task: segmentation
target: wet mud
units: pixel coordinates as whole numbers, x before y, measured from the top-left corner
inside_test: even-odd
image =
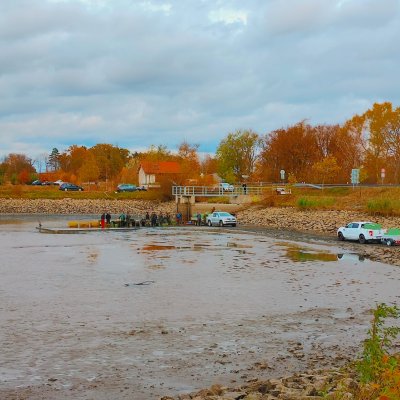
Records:
[[[255,378],[266,379],[309,369],[342,365],[356,354],[369,326],[370,310],[377,302],[398,303],[400,299],[398,288],[400,271],[398,267],[372,261],[358,252],[357,247],[347,243],[339,243],[321,236],[269,230],[241,230],[199,227],[183,228],[151,228],[130,232],[99,232],[71,235],[50,235],[35,232],[35,220],[24,219],[0,224],[0,248],[2,253],[0,291],[0,399],[156,399],[164,395],[176,396],[216,384],[235,385]],[[65,220],[48,218],[47,226],[65,224]]]

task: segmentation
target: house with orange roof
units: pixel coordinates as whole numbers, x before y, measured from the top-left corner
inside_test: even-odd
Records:
[[[171,181],[175,181],[178,176],[182,174],[181,167],[179,163],[175,161],[160,161],[156,162],[148,161],[142,161],[139,167],[138,174],[138,181],[140,186],[158,186],[158,184],[166,179],[170,179]]]

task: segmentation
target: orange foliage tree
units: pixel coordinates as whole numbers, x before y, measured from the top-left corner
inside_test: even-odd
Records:
[[[179,160],[181,167],[182,177],[184,180],[193,179],[198,179],[200,174],[200,162],[198,152],[199,145],[195,144],[196,145],[191,145],[185,141],[180,144],[178,151]]]
[[[269,181],[278,181],[280,178],[280,170],[285,170],[287,174],[292,173],[298,181],[309,181],[311,178],[311,168],[314,163],[320,160],[321,156],[318,146],[315,133],[312,127],[303,121],[297,124],[284,129],[276,130],[265,136],[263,140],[263,147],[260,156],[259,165],[263,179]]]

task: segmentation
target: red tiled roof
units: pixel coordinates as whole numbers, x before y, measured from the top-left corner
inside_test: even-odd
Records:
[[[143,161],[142,163],[141,161],[141,166],[144,171],[147,175],[152,174],[176,174],[181,173],[181,168],[179,163],[174,161],[163,161],[157,162]]]

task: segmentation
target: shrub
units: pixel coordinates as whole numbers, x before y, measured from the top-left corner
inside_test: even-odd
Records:
[[[302,209],[306,209],[315,208],[317,204],[318,203],[314,200],[310,200],[306,198],[300,198],[297,202],[297,204],[298,208]]]
[[[383,371],[390,365],[395,366],[396,362],[395,358],[389,355],[389,350],[392,344],[392,339],[396,337],[400,332],[400,327],[387,327],[384,325],[385,319],[389,317],[394,318],[400,317],[399,310],[396,306],[390,307],[383,303],[377,306],[373,313],[373,318],[369,332],[368,330],[369,337],[365,340],[362,358],[357,365],[357,369],[360,375],[360,381],[366,383],[379,381]]]
[[[335,203],[335,198],[327,197],[323,197],[321,198],[315,198],[311,200],[312,199],[306,198],[300,198],[297,202],[297,207],[304,210],[309,209],[324,209],[331,208]]]

